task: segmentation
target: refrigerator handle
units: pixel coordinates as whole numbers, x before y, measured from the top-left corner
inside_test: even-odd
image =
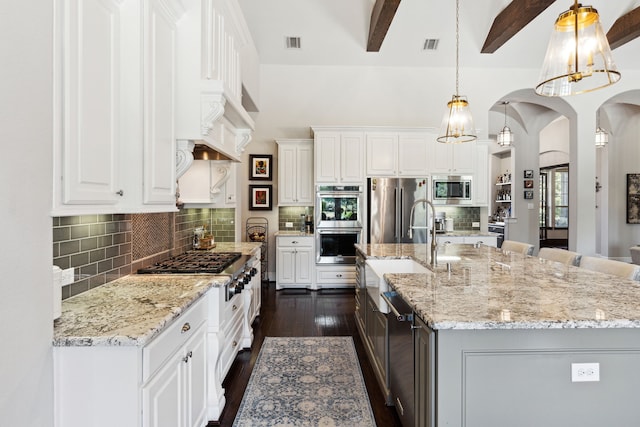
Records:
[[[404,236],[404,218],[403,214],[404,200],[404,192],[403,188],[400,188],[400,198],[398,210],[398,216],[400,219],[399,235],[402,240]]]
[[[394,187],[394,199],[395,207],[394,211],[396,211],[396,215],[394,215],[394,221],[393,225],[394,229],[394,240],[397,241],[398,237],[398,219],[397,215],[398,197],[398,189]]]

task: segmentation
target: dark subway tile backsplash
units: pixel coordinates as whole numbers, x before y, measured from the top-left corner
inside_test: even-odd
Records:
[[[75,282],[63,288],[63,299],[76,295],[136,271],[137,269],[191,249],[194,227],[205,225],[214,235],[217,242],[235,242],[235,209],[185,209],[176,213],[138,214],[89,215],[65,217],[54,217],[52,225],[53,245],[53,263],[63,269],[75,267]]]

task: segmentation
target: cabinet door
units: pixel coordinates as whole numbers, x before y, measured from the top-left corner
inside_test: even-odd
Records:
[[[145,56],[144,67],[144,157],[143,164],[144,174],[143,187],[144,191],[143,204],[171,204],[175,202],[176,165],[175,119],[174,108],[176,49],[176,17],[169,13],[169,8],[164,7],[159,0],[146,1],[144,47]]]
[[[210,161],[206,160],[195,160],[190,168],[181,176],[179,180],[180,200],[185,203],[211,203],[211,176]]]
[[[416,316],[415,321],[417,329],[414,329],[414,338],[415,370],[414,374],[415,394],[416,421],[415,425],[418,427],[435,427],[435,378],[434,374],[435,370],[435,335],[431,329]]]
[[[300,205],[313,205],[314,201],[313,172],[313,146],[311,142],[307,144],[301,145],[297,147],[296,175],[295,179],[296,187],[296,202]]]
[[[291,248],[277,248],[277,284],[290,284],[295,283],[296,278],[295,273],[295,249]]]
[[[435,138],[429,141],[428,158],[429,172],[433,174],[447,174],[451,172],[452,167],[451,163],[452,163],[451,144],[439,143]]]
[[[279,145],[278,156],[279,167],[278,168],[278,196],[279,204],[284,205],[294,204],[296,197],[296,166],[297,162],[296,155],[297,151],[295,146],[291,145],[287,145],[285,146]]]
[[[206,424],[206,411],[207,407],[206,392],[206,368],[207,364],[206,355],[206,323],[203,323],[186,346],[186,354],[188,360],[183,367],[187,370],[186,381],[186,407],[185,407],[187,427],[201,427]]]
[[[339,182],[339,177],[340,157],[341,153],[340,148],[340,134],[336,132],[320,132],[315,135],[314,143],[315,155],[315,178],[316,183],[335,183]]]
[[[313,250],[310,248],[297,248],[295,258],[296,265],[295,266],[296,273],[295,280],[296,283],[312,283],[313,271],[313,264],[314,260],[313,255]]]
[[[467,173],[472,173],[475,171],[476,163],[476,142],[467,142],[469,143],[453,144],[449,144],[452,152],[452,158],[451,162],[452,172],[456,174]]]
[[[398,148],[398,176],[406,176],[421,177],[428,175],[427,154],[429,143],[427,134],[400,134]]]
[[[149,382],[142,390],[143,418],[143,427],[179,427],[184,425],[184,405],[183,401],[184,379],[185,370],[182,368],[184,353],[179,350]]]
[[[119,154],[120,126],[122,33],[120,29],[122,22],[122,14],[117,1],[86,2],[77,0],[64,0],[57,11],[55,24],[60,35],[60,41],[56,46],[56,59],[59,63],[56,67],[55,95],[60,105],[58,116],[58,131],[56,137],[55,187],[57,192],[56,201],[63,204],[116,205],[121,197],[115,193],[120,190],[118,163]]]
[[[367,133],[366,138],[366,172],[367,176],[393,176],[397,174],[397,157],[398,135],[394,133]]]
[[[377,311],[373,313],[373,331],[372,342],[374,351],[379,364],[382,368],[386,367],[387,353],[387,317],[383,314]],[[384,371],[385,375],[387,374],[385,369]]]
[[[473,201],[475,206],[487,206],[489,202],[489,198],[488,196],[489,192],[488,161],[488,146],[483,143],[481,144],[477,144],[476,149],[476,155],[472,193]]]
[[[341,134],[341,172],[340,177],[342,183],[355,184],[364,184],[364,134],[361,132],[345,132]]]

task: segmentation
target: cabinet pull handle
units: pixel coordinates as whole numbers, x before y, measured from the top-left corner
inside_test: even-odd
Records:
[[[187,321],[183,326],[181,330],[182,333],[184,333],[190,330],[191,328],[190,324]]]
[[[422,329],[422,327],[418,325],[411,325],[411,329],[413,330],[414,329]]]
[[[121,189],[115,193],[116,195],[123,196],[123,190]]]
[[[292,244],[297,244],[300,242],[296,241],[292,241]]]
[[[342,276],[342,274],[336,274],[336,277],[341,278]]]
[[[238,307],[234,304],[232,307],[232,311],[238,310],[237,309]]]

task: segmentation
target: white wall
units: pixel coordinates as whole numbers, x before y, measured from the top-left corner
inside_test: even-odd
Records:
[[[3,2],[0,23],[4,36],[0,42],[0,56],[2,60],[0,87],[0,138],[2,142],[2,159],[0,194],[0,218],[3,228],[0,249],[0,269],[2,276],[0,287],[0,344],[0,426],[45,427],[53,425],[52,360],[51,342],[52,338],[52,221],[50,216],[52,183],[52,1]]]

